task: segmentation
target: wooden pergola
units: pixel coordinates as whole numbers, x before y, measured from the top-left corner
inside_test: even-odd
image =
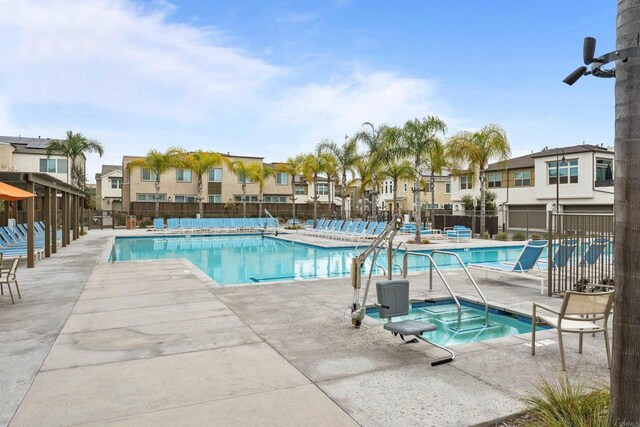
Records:
[[[34,221],[41,220],[45,222],[45,237],[44,256],[48,257],[57,252],[57,232],[59,225],[62,230],[62,237],[61,242],[63,247],[69,245],[72,240],[76,240],[84,231],[83,217],[84,213],[84,200],[87,194],[82,190],[44,173],[10,172],[0,172],[0,181],[37,195],[25,200],[26,206],[27,240],[27,267],[32,269],[35,265],[35,244]],[[2,215],[3,226],[8,224],[9,204],[14,202],[5,201],[4,215]],[[14,205],[14,218],[18,219],[18,212]],[[37,205],[42,208],[37,210]]]

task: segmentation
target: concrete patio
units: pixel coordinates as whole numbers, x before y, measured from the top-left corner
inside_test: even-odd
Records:
[[[108,264],[111,237],[125,231],[94,231],[32,269],[18,272],[24,299],[12,306],[7,297],[0,299],[0,359],[0,389],[0,425],[69,425],[73,424],[134,425],[466,425],[489,423],[524,409],[519,397],[534,390],[540,378],[554,379],[561,373],[556,334],[552,331],[538,332],[538,339],[547,341],[531,357],[528,334],[453,347],[458,357],[450,364],[433,367],[429,364],[443,353],[425,344],[406,345],[383,330],[381,323],[367,318],[361,329],[352,328],[347,308],[353,298],[348,279],[314,280],[253,286],[219,287],[186,259]],[[585,337],[584,354],[577,354],[577,337],[567,335],[565,341],[568,372],[572,379],[581,379],[589,384],[609,382],[602,336]],[[491,304],[530,314],[532,300],[558,306],[560,301],[540,296],[537,282],[507,283],[482,279],[478,280]],[[473,289],[454,270],[446,273],[461,296],[476,299]],[[425,298],[428,294],[424,275],[412,276],[412,296]]]

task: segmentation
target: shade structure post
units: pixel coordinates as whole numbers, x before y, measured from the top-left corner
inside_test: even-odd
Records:
[[[50,214],[51,218],[51,229],[47,228],[47,232],[50,233],[51,245],[51,252],[55,254],[57,251],[57,238],[58,216],[58,204],[57,191],[55,188],[51,189],[51,210]]]
[[[69,198],[68,193],[62,191],[62,246],[65,247],[70,243],[69,238]]]
[[[45,232],[45,239],[44,254],[47,258],[51,256],[51,234],[49,231],[51,227],[51,191],[50,187],[45,187],[44,193],[43,206],[43,217]]]
[[[73,217],[72,215],[73,220],[72,224],[73,234],[73,239],[74,241],[78,239],[79,231],[79,205],[78,201],[79,197],[76,195],[72,195],[72,211]]]
[[[80,200],[79,206],[80,204],[80,235],[84,235],[84,208],[85,200],[86,199],[82,198]]]
[[[35,202],[34,197],[30,197],[26,199],[27,209],[27,268],[34,268],[35,264],[35,251],[34,228],[35,206]],[[27,181],[27,189],[30,193],[34,193],[34,189],[35,185],[32,181]]]

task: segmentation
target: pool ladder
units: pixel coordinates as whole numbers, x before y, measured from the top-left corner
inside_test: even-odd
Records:
[[[434,250],[429,253],[417,252],[412,252],[406,251],[403,257],[402,277],[406,279],[408,272],[408,260],[409,256],[414,256],[427,258],[429,261],[429,291],[433,291],[433,272],[434,268],[438,275],[456,304],[458,316],[457,325],[459,331],[461,328],[462,309],[459,300],[453,291],[451,286],[442,273],[437,263],[434,259],[432,255],[439,254],[446,256],[454,257],[458,262],[469,279],[483,302],[484,306],[485,318],[484,322],[485,326],[488,325],[488,302],[481,291],[462,260],[459,255],[453,252],[438,250]]]

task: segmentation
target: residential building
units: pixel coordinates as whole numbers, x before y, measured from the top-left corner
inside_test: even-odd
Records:
[[[96,181],[96,209],[104,211],[122,211],[122,194],[123,174],[121,165],[102,165],[101,172],[95,175]]]
[[[547,226],[547,212],[557,210],[561,212],[612,212],[613,203],[614,149],[595,145],[584,144],[550,149],[490,164],[486,170],[486,186],[488,191],[495,192],[498,220],[501,227],[512,230],[531,229],[544,230]],[[454,212],[464,213],[463,196],[468,195],[480,198],[480,186],[477,173],[473,174],[452,175],[451,196]]]
[[[435,175],[435,201],[433,209],[445,209],[450,208],[451,198],[451,175]],[[411,213],[414,208],[414,191],[415,182],[412,180],[401,180],[398,182],[397,195],[397,204],[398,212]],[[383,179],[378,186],[378,199],[379,209],[391,211],[393,206],[393,181],[389,179]],[[421,193],[421,204],[424,211],[432,208],[431,191],[431,175],[423,175],[423,180],[424,186],[420,189]]]
[[[242,202],[242,181],[227,167],[221,165],[211,169],[203,178],[203,202],[208,203],[233,203],[238,204]],[[123,167],[122,200],[125,210],[129,210],[132,202],[155,202],[155,176],[149,169],[141,168],[134,168],[127,171],[127,164],[133,160],[143,158],[138,156],[123,156]],[[198,180],[190,170],[173,168],[160,175],[160,201],[178,203],[198,203],[197,185]],[[292,187],[291,182],[291,176],[282,172],[276,172],[273,176],[268,178],[263,189],[264,203],[291,204]],[[302,176],[297,176],[295,187],[296,204],[303,204],[313,201],[314,191],[312,183],[305,180]],[[325,177],[321,177],[318,183],[318,202],[327,204],[331,198],[334,202],[335,188],[335,182],[328,183]],[[259,185],[252,181],[246,181],[246,202],[251,203],[258,203],[259,193]],[[265,164],[277,168],[278,163],[265,163],[262,157],[241,156],[226,154],[230,161],[240,160],[247,163]]]
[[[45,173],[66,183],[71,183],[70,173],[71,173],[70,161],[66,156],[54,153],[47,155],[47,147],[52,140],[48,138],[15,137],[9,136],[0,136],[0,171],[33,172],[38,172]],[[83,168],[85,159],[81,157],[77,160]]]

